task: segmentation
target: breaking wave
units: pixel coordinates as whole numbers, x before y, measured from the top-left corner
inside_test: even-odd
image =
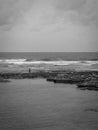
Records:
[[[0,64],[9,64],[24,65],[38,65],[42,64],[49,65],[64,66],[73,65],[82,65],[87,66],[85,65],[89,66],[98,64],[98,61],[70,61],[60,60],[56,60],[54,61],[49,59],[39,60],[32,60],[28,59],[30,60],[26,59],[1,59],[0,62]]]

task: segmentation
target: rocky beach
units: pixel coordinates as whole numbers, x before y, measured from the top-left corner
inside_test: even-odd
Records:
[[[65,69],[61,70],[60,69],[58,70],[37,70],[33,72],[30,70],[27,71],[29,72],[4,72],[0,73],[0,82],[6,82],[10,81],[7,79],[29,79],[40,78],[44,78],[48,81],[50,81],[56,83],[74,84],[76,84],[79,88],[91,90],[98,90],[98,71],[90,70],[84,70],[86,71],[80,70],[81,71],[73,70],[63,70]]]

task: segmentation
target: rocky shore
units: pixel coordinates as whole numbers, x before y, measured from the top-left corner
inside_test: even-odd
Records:
[[[41,71],[43,70],[39,71],[41,70],[34,72],[19,73],[21,72],[14,73],[16,72],[12,73],[13,72],[9,73],[0,73],[0,82],[9,82],[9,79],[20,79],[31,78],[29,79],[38,78],[45,78],[47,81],[57,83],[63,83],[72,84],[76,84],[78,88],[85,90],[85,89],[92,90],[98,90],[98,71],[76,71],[72,70],[74,71],[70,70],[71,71],[67,70],[69,71],[65,70],[66,71],[62,70],[53,70],[43,71],[45,70]]]
[[[83,90],[87,90],[85,89],[90,90],[94,90],[98,91],[98,71],[70,71],[68,72],[64,72],[61,74],[59,73],[55,76],[51,76],[47,78],[47,81],[57,83],[63,83],[72,84],[76,84],[78,88],[79,88]]]
[[[87,90],[85,89],[90,90],[94,90],[98,91],[98,72],[94,72],[93,70],[93,72],[89,71],[90,72],[73,72],[62,75],[57,75],[56,77],[52,78],[48,78],[47,81],[51,81],[55,83],[61,83],[76,84],[77,86],[77,87],[83,90]]]

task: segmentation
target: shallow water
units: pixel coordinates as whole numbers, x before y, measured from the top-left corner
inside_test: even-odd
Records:
[[[76,85],[55,84],[48,82],[47,82],[43,79],[33,79],[35,80],[30,79],[26,79],[24,80],[12,80],[12,82],[8,83],[0,83],[0,130],[97,130],[98,128],[98,112],[95,110],[98,110],[98,92],[94,91],[89,91],[87,90],[85,91],[77,89]]]

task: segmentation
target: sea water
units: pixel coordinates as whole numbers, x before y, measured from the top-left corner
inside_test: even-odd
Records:
[[[78,89],[76,85],[62,84],[56,84],[48,82],[44,79],[26,79],[22,80],[12,80],[11,82],[7,83],[0,83],[0,130],[98,130],[98,92],[96,91],[91,91],[85,90],[85,91]]]
[[[98,53],[83,52],[79,53],[80,52],[74,53],[76,52],[72,53],[56,52],[52,53],[54,52],[49,53],[48,51],[47,53],[43,52],[43,53],[41,52],[37,53],[39,52],[31,53],[27,52],[15,53],[16,52],[10,53],[11,52],[7,53],[0,53],[0,73],[2,69],[4,71],[7,67],[10,70],[18,70],[14,67],[20,67],[21,71],[23,67],[29,67],[33,69],[46,69],[62,67],[68,69],[81,69],[98,70]]]

